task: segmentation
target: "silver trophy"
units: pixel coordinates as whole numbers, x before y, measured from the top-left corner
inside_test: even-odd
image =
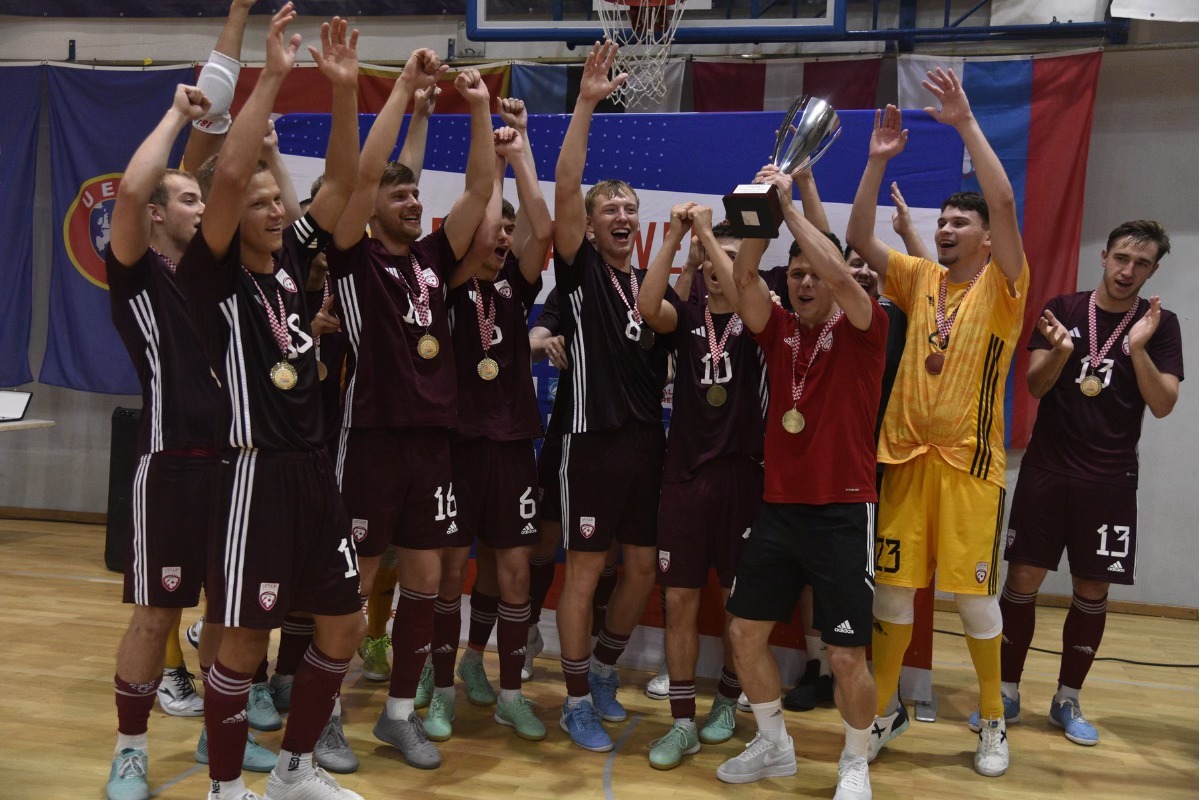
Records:
[[[821,99],[805,95],[793,101],[776,135],[776,142],[770,161],[790,176],[799,170],[810,167],[823,156],[841,132],[840,121],[833,107]],[[745,238],[776,238],[783,219],[782,209],[776,188],[771,184],[742,184],[723,198],[727,218],[736,235]]]

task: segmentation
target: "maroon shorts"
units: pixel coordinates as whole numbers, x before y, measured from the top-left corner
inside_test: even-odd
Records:
[[[281,627],[285,614],[292,611],[334,616],[360,612],[357,552],[334,478],[333,469],[324,450],[312,453],[248,451],[231,451],[223,488],[224,529],[214,539],[209,555],[206,616],[229,627],[268,629]]]
[[[423,550],[470,545],[470,537],[461,533],[457,521],[457,499],[451,477],[450,432],[445,428],[413,427],[409,428],[354,428],[344,431],[339,447],[338,480],[359,553],[364,557],[381,556],[389,544],[405,548]]]
[[[658,517],[658,584],[666,586],[698,589],[706,585],[710,566],[716,570],[722,587],[729,588],[735,578],[744,542],[757,515],[763,492],[763,468],[747,457],[720,459],[703,464],[689,481],[663,483]]]
[[[562,459],[562,436],[548,436],[544,439],[541,451],[537,462],[538,482],[540,493],[540,519],[561,524],[561,501],[559,471]]]
[[[458,502],[457,520],[460,531],[468,537],[475,537],[491,548],[497,550],[536,545],[538,541],[537,488],[537,470],[531,440],[497,441],[486,438],[475,438],[451,443],[452,465]]]
[[[140,456],[134,478],[132,496],[133,535],[127,553],[124,587],[124,602],[161,608],[190,608],[198,604],[207,566],[207,549],[221,521],[219,513],[222,464],[220,456],[191,456],[157,453]]]
[[[1006,560],[1057,571],[1062,554],[1066,550],[1071,574],[1082,579],[1125,585],[1134,584],[1135,570],[1137,511],[1136,488],[1073,478],[1030,465],[1023,465],[1020,470],[1012,504],[1005,555]]]
[[[655,546],[660,486],[665,440],[662,425],[655,423],[631,423],[614,430],[564,435],[560,470],[562,518],[565,549],[583,552],[607,552],[614,539],[624,545]]]

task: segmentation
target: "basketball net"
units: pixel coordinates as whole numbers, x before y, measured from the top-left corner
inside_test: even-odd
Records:
[[[672,43],[687,0],[600,0],[595,4],[607,39],[619,45],[619,50],[614,62],[614,73],[626,72],[628,79],[611,94],[613,101],[628,108],[656,105],[664,98],[667,90],[665,82],[665,67]]]

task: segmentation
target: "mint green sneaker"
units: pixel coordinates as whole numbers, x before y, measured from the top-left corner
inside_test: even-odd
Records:
[[[474,705],[487,706],[494,704],[497,698],[494,690],[487,678],[481,661],[462,659],[459,664],[456,673],[466,686],[469,701]]]
[[[106,790],[108,800],[148,800],[150,793],[146,777],[148,760],[146,752],[139,749],[126,748],[117,753],[113,758]]]
[[[665,736],[652,742],[649,757],[650,764],[654,769],[665,770],[674,768],[680,764],[683,755],[694,754],[700,750],[700,745],[695,728],[686,726],[676,721]]]
[[[243,756],[242,768],[246,771],[261,773],[270,773],[276,765],[278,758],[277,754],[263,747],[257,743],[252,733],[248,733],[246,746]],[[203,728],[194,753],[194,758],[199,764],[209,764],[209,753],[207,740],[206,729]]]
[[[429,707],[434,688],[434,674],[432,664],[427,662],[422,669],[418,684],[414,701],[414,706],[417,710]]]
[[[546,729],[543,723],[535,715],[532,702],[522,695],[518,695],[512,701],[508,702],[499,701],[494,716],[495,721],[502,725],[513,727],[518,737],[531,741],[540,741],[546,737]]]
[[[452,724],[455,717],[455,706],[453,698],[435,692],[432,697],[423,723],[426,735],[431,741],[446,741],[452,737]]]
[[[726,742],[732,737],[736,722],[736,700],[719,694],[714,698],[712,706],[699,732],[699,741],[705,744],[718,744]]]
[[[385,681],[389,679],[391,670],[388,660],[388,650],[391,644],[391,637],[386,634],[379,637],[366,636],[357,649],[363,665],[363,677],[372,681]]]

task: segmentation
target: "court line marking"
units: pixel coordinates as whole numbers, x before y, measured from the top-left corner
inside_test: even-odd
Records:
[[[602,783],[606,800],[616,800],[612,788],[612,773],[617,754],[639,723],[643,715],[637,712],[632,718],[624,733],[620,736],[607,756],[603,771],[603,778]]]
[[[198,763],[192,767],[179,775],[158,786],[151,792],[150,796],[155,797],[167,789],[182,781],[207,767],[207,765]]]

